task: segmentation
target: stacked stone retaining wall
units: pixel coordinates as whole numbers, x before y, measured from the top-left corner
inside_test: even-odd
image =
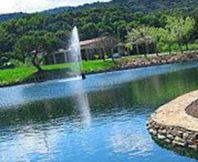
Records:
[[[170,144],[175,145],[191,148],[197,150],[198,150],[198,118],[192,116],[188,114],[187,115],[186,108],[194,102],[198,100],[198,90],[186,94],[179,97],[162,106],[153,113],[149,119],[147,125],[148,130],[151,135],[156,138]]]

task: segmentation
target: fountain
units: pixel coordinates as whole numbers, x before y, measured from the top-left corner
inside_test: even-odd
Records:
[[[75,92],[74,99],[74,105],[78,110],[81,115],[80,115],[82,120],[85,125],[89,125],[91,120],[90,108],[89,106],[88,97],[85,91],[83,84],[82,79],[85,79],[85,75],[86,74],[82,73],[82,62],[80,46],[80,42],[79,38],[78,31],[77,27],[74,27],[72,31],[72,32],[69,44],[69,60],[71,63],[71,68],[72,72],[75,72],[76,77],[80,78],[80,80],[76,81],[75,84],[72,85],[71,89]]]
[[[81,76],[83,80],[84,79],[86,78],[84,73],[82,73],[82,60],[81,56],[80,43],[78,31],[77,27],[75,26],[72,31],[71,37],[69,43],[69,61],[72,62],[71,68],[72,72],[75,72],[76,76],[79,77]]]

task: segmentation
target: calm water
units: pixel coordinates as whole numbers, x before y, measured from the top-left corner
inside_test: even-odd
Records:
[[[80,162],[144,162],[146,161],[161,162],[165,161],[178,162],[195,161],[195,159],[182,156],[155,143],[151,138],[146,129],[146,122],[149,116],[157,107],[183,93],[198,89],[198,63],[194,63],[167,65],[116,72],[93,75],[89,75],[87,80],[82,81],[76,80],[71,81],[65,80],[59,80],[51,82],[18,86],[0,89],[0,161],[5,162],[25,161]],[[181,155],[185,151],[181,151]]]

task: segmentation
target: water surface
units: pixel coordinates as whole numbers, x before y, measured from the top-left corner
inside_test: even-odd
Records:
[[[69,81],[61,80],[38,84],[33,84],[2,88],[0,90],[0,161],[38,161],[89,162],[133,162],[141,161],[164,162],[168,159],[177,162],[195,161],[195,159],[180,155],[170,150],[165,149],[154,142],[151,138],[146,129],[146,122],[149,116],[157,107],[182,94],[190,91],[198,89],[198,65],[195,61],[194,63],[167,65],[136,69],[110,73],[106,73],[88,76],[88,79],[82,82],[78,80]]]

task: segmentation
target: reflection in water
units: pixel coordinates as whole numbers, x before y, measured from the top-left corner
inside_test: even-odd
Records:
[[[81,80],[71,87],[74,92],[76,93],[74,97],[73,98],[73,103],[74,103],[73,107],[77,109],[78,112],[79,110],[80,117],[82,121],[80,122],[86,125],[90,125],[91,121],[91,116],[89,104],[88,97],[84,89],[82,80]]]
[[[157,144],[163,148],[168,149],[166,150],[171,150],[175,152],[180,155],[185,156],[198,160],[198,152],[197,150],[189,149],[191,148],[186,148],[178,146],[174,146],[170,144],[167,144],[167,143],[163,141],[159,141],[158,139],[154,138],[153,139]]]
[[[125,122],[120,123],[117,125],[113,125],[110,133],[109,136],[110,141],[109,142],[110,148],[116,153],[129,153],[129,157],[142,156],[148,156],[150,151],[152,151],[153,148],[152,141],[150,138],[146,138],[147,134],[144,129],[143,131],[141,128],[142,127],[141,123],[140,123],[137,122],[135,126],[133,122],[128,121],[127,123]],[[123,124],[124,129],[119,129],[119,127]],[[137,117],[136,116],[134,120],[139,120],[141,119]]]
[[[0,109],[4,108],[8,106],[15,106],[26,103],[46,100],[51,99],[67,97],[71,96],[75,94],[72,87],[82,81],[77,79],[72,81],[64,80],[57,80],[40,83],[16,86],[10,87],[0,88]],[[87,93],[94,91],[100,91],[113,88],[122,84],[146,78],[152,76],[164,74],[172,72],[181,71],[185,69],[190,69],[198,67],[198,62],[190,62],[188,63],[177,64],[169,65],[165,65],[155,66],[144,68],[139,68],[130,70],[105,73],[98,74],[88,75],[86,80],[83,80],[84,88]],[[12,98],[12,100],[9,99]]]
[[[42,161],[93,162],[104,162],[113,161],[135,162],[139,161],[144,162],[148,161],[157,162],[166,162],[168,158],[175,162],[179,161],[183,162],[195,160],[189,158],[180,156],[170,151],[163,149],[154,143],[147,131],[145,127],[148,116],[160,105],[184,93],[194,90],[198,88],[198,68],[178,72],[163,74],[126,82],[95,91],[89,89],[90,80],[78,82],[80,84],[68,84],[65,88],[65,96],[51,99],[47,98],[44,100],[5,108],[0,110],[0,161]],[[61,84],[60,87],[56,87],[55,92],[50,92],[50,94],[58,92],[57,89],[63,91]],[[98,83],[98,76],[95,78],[91,78],[91,82],[96,79]],[[72,95],[68,89],[72,90]],[[117,77],[120,77],[118,72]]]

